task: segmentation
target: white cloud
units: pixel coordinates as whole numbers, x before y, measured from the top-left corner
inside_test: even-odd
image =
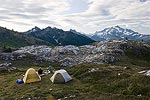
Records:
[[[88,1],[89,5],[89,9],[82,13],[74,14],[66,16],[66,20],[68,18],[71,20],[75,20],[76,24],[78,22],[82,22],[82,25],[83,29],[86,25],[88,28],[87,28],[84,29],[85,32],[89,32],[89,26],[91,28],[90,32],[94,32],[99,26],[99,30],[105,27],[108,27],[116,25],[128,26],[128,28],[133,28],[134,26],[135,25],[141,26],[142,27],[140,31],[142,33],[150,33],[150,29],[149,31],[147,27],[150,27],[150,7],[149,9],[150,2],[149,0],[142,2],[139,0],[114,0],[90,0]],[[134,29],[138,31],[139,31],[138,27],[135,27]],[[81,27],[76,28],[80,30],[81,30]],[[146,27],[143,26],[147,25],[146,26]],[[138,25],[141,24],[143,25]],[[146,28],[146,32],[145,30]],[[96,28],[93,28],[94,27]]]
[[[0,22],[5,24],[0,24],[2,26],[4,26],[10,28],[14,28],[16,31],[16,29],[20,31],[24,31],[28,29],[30,23],[30,28],[37,25],[37,26],[41,26],[41,25],[38,25],[42,23],[42,25],[43,25],[46,20],[48,20],[47,24],[53,21],[61,14],[69,9],[70,7],[69,3],[66,2],[66,0],[32,0],[0,0]],[[54,21],[52,24],[48,24],[54,26],[56,26],[57,25]],[[22,26],[24,26],[24,28],[20,27],[20,26],[22,22]],[[18,28],[15,27],[18,26]]]
[[[24,31],[31,27],[36,26],[44,27],[49,25],[53,27],[53,26],[67,30],[71,28],[73,28],[86,33],[92,33],[99,30],[103,29],[103,28],[112,26],[117,25],[126,26],[142,33],[150,33],[149,26],[150,28],[150,10],[149,6],[150,4],[150,0],[144,0],[146,1],[138,0],[80,0],[76,0],[76,6],[72,6],[74,5],[74,1],[72,0],[35,0],[37,1],[31,0],[0,0],[0,26],[5,26],[19,30]],[[79,12],[79,8],[83,9]],[[80,3],[84,3],[85,4],[80,4]]]

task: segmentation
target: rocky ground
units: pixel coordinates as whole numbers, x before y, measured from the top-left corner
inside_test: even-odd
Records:
[[[23,59],[27,57],[28,56],[36,56],[34,60],[41,61],[56,62],[60,64],[62,66],[71,66],[83,63],[92,63],[96,64],[107,63],[113,63],[121,60],[120,59],[120,58],[126,55],[126,53],[125,55],[126,50],[131,49],[135,50],[135,53],[138,55],[144,47],[144,49],[150,49],[150,45],[147,43],[124,41],[126,40],[114,40],[110,41],[98,42],[90,45],[78,46],[69,45],[67,46],[59,46],[53,47],[44,45],[42,46],[28,46],[17,49],[19,50],[14,51],[11,53],[3,53],[0,55],[0,59],[7,61],[8,60],[14,60]]]
[[[114,41],[110,41],[98,42],[94,44],[81,46],[75,46],[71,45],[65,46],[60,46],[52,47],[44,45],[42,46],[29,46],[23,47],[18,50],[11,53],[4,53],[0,55],[0,59],[7,60],[14,60],[26,58],[29,54],[32,55],[36,56],[36,60],[42,60],[50,62],[56,62],[60,63],[61,66],[70,66],[82,63],[94,63],[98,64],[105,63],[112,63],[116,62],[120,60],[120,57],[125,56],[125,50],[130,49],[128,48],[133,48],[137,49],[137,53],[140,48],[145,48],[150,49],[150,45],[146,43],[138,43],[136,44],[140,47],[135,46],[127,41],[121,40],[112,40]]]

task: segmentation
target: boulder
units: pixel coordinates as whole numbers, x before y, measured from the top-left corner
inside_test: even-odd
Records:
[[[61,64],[60,65],[65,67],[68,66],[72,66],[76,64],[76,61],[73,59],[69,57],[67,57],[59,61]]]

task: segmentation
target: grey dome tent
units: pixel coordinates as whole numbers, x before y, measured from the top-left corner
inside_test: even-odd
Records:
[[[61,70],[55,71],[55,73],[53,75],[50,79],[53,83],[65,83],[72,80],[71,76],[68,74],[66,70],[62,69]]]

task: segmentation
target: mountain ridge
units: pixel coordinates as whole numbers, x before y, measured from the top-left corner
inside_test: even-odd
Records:
[[[96,31],[92,36],[89,37],[96,41],[110,40],[117,39],[124,39],[135,40],[146,41],[150,41],[150,35],[147,35],[141,34],[130,29],[125,29],[117,25],[117,26],[106,28],[100,31]]]
[[[134,40],[145,41],[149,42],[150,40],[150,35],[147,35],[141,34],[130,29],[126,29],[122,28],[119,26],[117,26],[106,28],[100,31],[96,31],[94,34],[89,36],[81,33],[73,29],[68,30],[70,31],[65,31],[61,29],[59,29],[55,27],[53,28],[49,26],[45,28],[41,29],[39,27],[35,26],[35,27],[25,32],[19,32],[11,30],[6,28],[0,27],[0,41],[1,47],[6,45],[7,46],[14,47],[18,47],[32,45],[39,45],[44,44],[49,45],[53,45],[57,46],[57,45],[61,46],[70,45],[77,45],[75,46],[86,45],[92,43],[96,41],[113,40],[123,39],[124,40]]]
[[[7,28],[0,27],[0,48],[5,47],[3,46],[14,47],[20,47],[30,45],[39,45],[37,44],[42,45],[42,44],[51,45],[49,43],[39,39],[32,37],[30,37],[24,34],[21,34],[15,31],[7,29]]]
[[[31,29],[31,30],[25,32],[23,33],[29,36],[32,36],[36,38],[38,38],[42,40],[46,41],[54,45],[84,45],[94,42],[96,42],[90,38],[89,37],[74,30],[66,31],[65,31],[61,29],[56,28],[56,27],[53,28],[49,26],[48,27],[41,29],[37,27]]]

